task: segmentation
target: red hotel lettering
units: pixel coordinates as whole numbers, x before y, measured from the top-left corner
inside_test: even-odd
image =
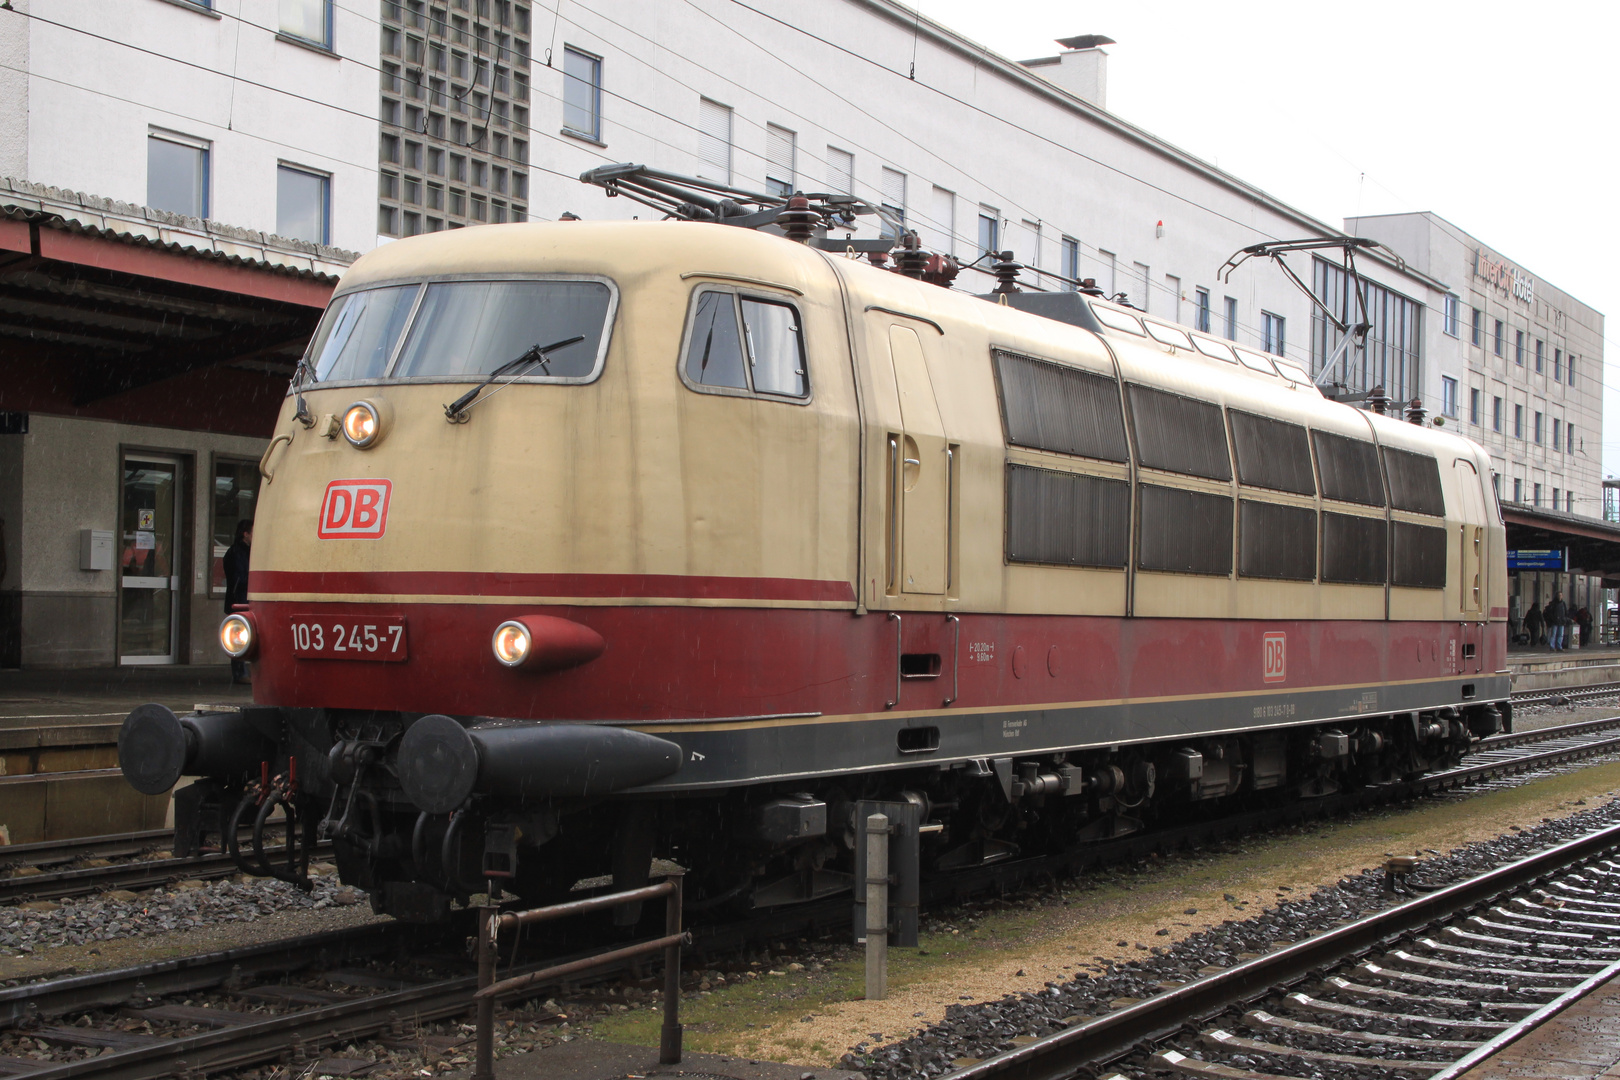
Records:
[[[392,484],[388,479],[347,479],[331,481],[327,486],[318,520],[318,536],[322,539],[379,539],[385,532]]]
[[[1263,678],[1265,682],[1279,682],[1286,680],[1286,635],[1280,631],[1263,634]]]

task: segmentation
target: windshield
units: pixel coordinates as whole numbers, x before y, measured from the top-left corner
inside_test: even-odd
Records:
[[[595,370],[611,298],[610,288],[598,281],[536,281],[459,282],[430,284],[394,372],[395,378],[485,375],[533,347],[581,335],[583,340],[553,351],[544,367],[538,364],[524,370],[524,376],[588,379]]]
[[[341,382],[386,378],[480,378],[532,348],[579,335],[584,339],[550,353],[547,364],[532,363],[519,373],[520,377],[587,380],[596,374],[613,302],[613,291],[604,282],[550,279],[422,283],[361,290],[338,297],[326,311],[311,347],[309,373],[316,382]]]

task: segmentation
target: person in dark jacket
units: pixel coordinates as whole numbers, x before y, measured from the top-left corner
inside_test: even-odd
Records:
[[[1567,613],[1567,606],[1560,593],[1555,593],[1545,612],[1550,649],[1555,652],[1565,649]]]
[[[1574,619],[1579,628],[1580,642],[1579,647],[1584,649],[1591,646],[1594,620],[1590,611],[1587,607],[1583,606],[1577,610]]]
[[[1524,618],[1524,626],[1529,646],[1534,647],[1540,643],[1543,621],[1541,610],[1536,605],[1530,604]]]
[[[251,518],[238,522],[233,543],[222,558],[225,583],[224,611],[228,615],[237,605],[247,605],[251,538],[253,522]],[[247,660],[232,658],[231,663],[233,685],[250,683]]]

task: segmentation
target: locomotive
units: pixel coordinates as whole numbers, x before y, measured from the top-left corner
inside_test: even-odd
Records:
[[[436,920],[496,879],[525,899],[552,901],[591,876],[638,885],[656,857],[683,863],[692,904],[786,905],[851,888],[857,803],[874,798],[913,806],[921,864],[937,873],[1139,829],[1156,817],[1386,782],[1453,762],[1474,739],[1508,727],[1505,537],[1484,450],[1462,437],[1328,400],[1298,366],[1081,291],[974,296],[790,238],[724,224],[571,221],[490,226],[398,240],[360,258],[346,274],[316,332],[265,453],[247,604],[220,627],[226,650],[253,662],[253,706],[183,717],[152,704],[131,712],[119,737],[122,769],[140,791],[175,793],[178,848],[219,841],[252,871],[303,882],[312,841],[329,837],[342,880],[365,889],[379,913]]]

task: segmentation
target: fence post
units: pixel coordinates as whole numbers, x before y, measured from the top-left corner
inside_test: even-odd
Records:
[[[867,817],[865,824],[867,836],[866,895],[866,1000],[882,1000],[886,998],[889,864],[889,818],[878,812]]]
[[[498,903],[492,900],[480,906],[477,927],[478,988],[483,989],[493,984],[496,964],[496,941],[499,913]],[[494,1018],[495,998],[477,998],[476,1005],[476,1038],[475,1061],[472,1080],[495,1080],[493,1061]]]
[[[682,1058],[683,1028],[679,1021],[681,948],[678,943],[665,948],[664,1013],[660,1049],[660,1063],[665,1065],[678,1064]],[[665,875],[673,888],[666,898],[666,935],[676,935],[682,932],[683,869],[675,868]]]

